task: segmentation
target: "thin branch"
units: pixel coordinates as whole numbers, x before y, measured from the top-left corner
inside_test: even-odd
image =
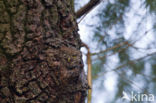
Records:
[[[103,57],[97,56],[99,57],[95,59],[102,59],[107,57],[105,56],[111,56],[115,54],[123,51],[132,46],[134,44],[127,44],[126,47],[122,48],[115,52],[111,53],[112,54],[101,56]]]
[[[137,84],[133,81],[129,79],[125,75],[123,75],[122,74],[116,71],[116,73],[118,73],[122,80],[123,79],[125,82],[127,82],[128,84],[130,84],[130,85],[133,84],[133,86],[134,86],[139,89],[139,90],[144,91],[144,88],[141,88],[140,86],[138,86],[138,84]],[[145,92],[146,94],[150,94],[147,91]],[[130,83],[131,83],[131,84]]]
[[[95,53],[91,53],[92,56],[96,55],[107,52],[108,51],[118,48],[126,44],[127,46],[128,42],[126,41],[121,43],[115,45],[115,46],[108,48],[105,50]]]
[[[79,9],[76,13],[76,17],[79,18],[85,14],[92,10],[92,8],[93,8],[100,3],[101,0],[90,0],[86,5]]]
[[[91,53],[92,56],[96,55],[107,52],[108,51],[118,48],[125,45],[129,45],[124,48],[117,51],[118,52],[123,51],[121,50],[125,50],[125,48],[127,48],[131,46],[131,47],[135,47],[133,45],[138,41],[140,40],[149,33],[152,29],[148,29],[150,30],[145,31],[145,33],[140,37],[132,42],[131,44],[127,41],[120,43],[110,48],[108,48],[105,50],[95,53]],[[117,52],[113,53],[110,55],[108,56],[110,56],[116,53]],[[106,57],[106,56],[105,55],[105,57]]]
[[[82,46],[84,46],[87,50],[88,51],[86,57],[87,55],[87,60],[88,70],[87,68],[88,71],[87,76],[88,84],[90,89],[88,91],[88,103],[91,103],[92,93],[92,64],[91,57],[90,50],[87,44],[83,43],[82,42]]]
[[[121,65],[114,69],[104,72],[99,75],[97,75],[95,79],[102,76],[107,73],[110,72],[114,72],[126,66],[128,65],[126,64],[130,64],[133,63],[137,61],[139,61],[147,57],[152,56],[156,54],[156,52],[154,52],[149,54],[148,54],[142,57],[132,60],[128,61],[128,62]]]

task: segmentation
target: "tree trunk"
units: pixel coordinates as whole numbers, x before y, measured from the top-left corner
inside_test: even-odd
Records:
[[[0,0],[0,103],[84,103],[85,98],[86,94],[86,90],[88,86],[86,82],[86,77],[83,70],[83,66],[82,55],[80,51],[81,45],[80,36],[79,38],[78,29],[74,13],[72,7],[71,0]]]

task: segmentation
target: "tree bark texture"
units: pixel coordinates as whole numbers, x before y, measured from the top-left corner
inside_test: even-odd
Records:
[[[81,45],[81,41],[78,33],[78,29],[75,16],[71,6],[71,0],[0,0],[0,103],[83,103],[86,95],[86,91],[88,87],[85,74],[84,75],[83,66],[82,55],[80,51]]]

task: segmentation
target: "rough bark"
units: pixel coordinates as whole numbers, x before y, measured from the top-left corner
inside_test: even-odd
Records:
[[[84,75],[83,66],[82,55],[80,51],[81,45],[80,37],[79,37],[77,24],[75,18],[71,5],[70,0],[0,0],[0,103],[84,103],[86,92],[87,87],[88,89],[85,73]]]

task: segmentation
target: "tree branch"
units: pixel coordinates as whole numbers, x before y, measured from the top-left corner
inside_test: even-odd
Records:
[[[90,10],[98,4],[99,4],[101,0],[90,0],[86,5],[79,9],[76,13],[76,17],[79,18],[90,11]]]
[[[113,72],[114,71],[115,72],[120,69],[121,69],[126,66],[128,65],[126,64],[130,64],[144,59],[145,58],[150,57],[148,56],[152,56],[156,54],[156,50],[155,52],[150,53],[142,57],[132,60],[128,61],[128,62],[121,65],[114,69],[107,71],[104,72],[98,75],[96,75],[94,79],[95,79],[102,76],[107,73],[109,72]]]
[[[90,89],[88,91],[88,101],[87,99],[88,102],[86,103],[91,103],[92,93],[92,63],[91,59],[90,50],[87,44],[83,43],[82,42],[82,46],[86,48],[88,52],[86,56],[87,56],[87,60],[88,70],[87,76],[88,84]]]

